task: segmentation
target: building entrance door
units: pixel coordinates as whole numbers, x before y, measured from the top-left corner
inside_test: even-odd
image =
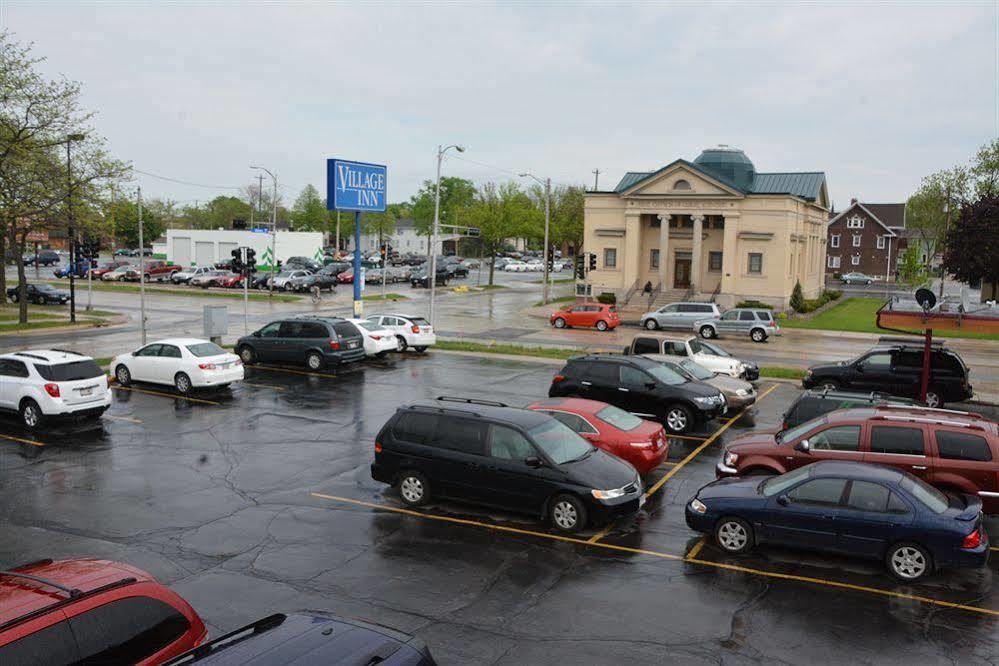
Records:
[[[691,259],[678,257],[675,259],[674,282],[674,288],[689,288],[691,275]]]

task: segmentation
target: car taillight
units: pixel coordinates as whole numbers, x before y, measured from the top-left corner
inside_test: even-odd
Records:
[[[198,365],[198,367],[203,370],[212,370],[216,369],[216,365],[212,363],[203,363]]]
[[[332,350],[340,350],[340,344],[338,341],[330,340],[330,341],[329,345]]]
[[[417,335],[420,331],[420,327],[414,324],[411,328],[411,332]]]
[[[653,445],[652,442],[631,442],[629,446],[636,448],[652,448]]]
[[[553,383],[557,383],[565,380],[566,377],[563,375],[555,375],[553,378]]]
[[[233,363],[233,365],[238,366],[242,365],[242,363],[241,359],[237,358]]]
[[[61,396],[60,389],[58,384],[52,383],[48,383],[43,386],[45,390],[52,398],[57,398]]]
[[[976,530],[964,537],[961,547],[963,549],[973,549],[978,548],[981,544],[981,528],[976,528]]]
[[[372,334],[371,336],[370,334],[371,339],[376,340],[380,340],[381,338],[381,336]]]
[[[376,440],[374,449],[376,454],[378,454],[382,452],[382,445],[378,442]]]

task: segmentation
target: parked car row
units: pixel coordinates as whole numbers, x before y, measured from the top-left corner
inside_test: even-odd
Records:
[[[706,339],[710,339],[725,335],[746,336],[756,342],[765,342],[768,338],[780,336],[781,330],[771,310],[760,308],[733,308],[722,313],[716,303],[690,302],[668,304],[654,311],[644,313],[640,319],[641,326],[649,330],[666,329],[693,330]]]

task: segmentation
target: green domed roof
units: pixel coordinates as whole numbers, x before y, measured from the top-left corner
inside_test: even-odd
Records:
[[[744,191],[751,191],[755,176],[755,168],[752,162],[742,150],[722,145],[718,147],[705,149],[693,162],[704,170],[731,184]]]

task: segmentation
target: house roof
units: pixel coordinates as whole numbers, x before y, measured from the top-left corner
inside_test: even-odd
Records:
[[[892,228],[905,228],[905,203],[863,203],[862,205],[882,222],[886,226]]]
[[[818,199],[825,181],[824,172],[790,172],[756,173],[749,188],[739,187],[728,179],[698,165],[683,159],[679,159],[656,171],[646,172],[627,172],[613,190],[618,193],[622,193],[678,164],[719,182],[730,188],[745,194],[786,194],[799,197],[809,201],[814,201]]]

